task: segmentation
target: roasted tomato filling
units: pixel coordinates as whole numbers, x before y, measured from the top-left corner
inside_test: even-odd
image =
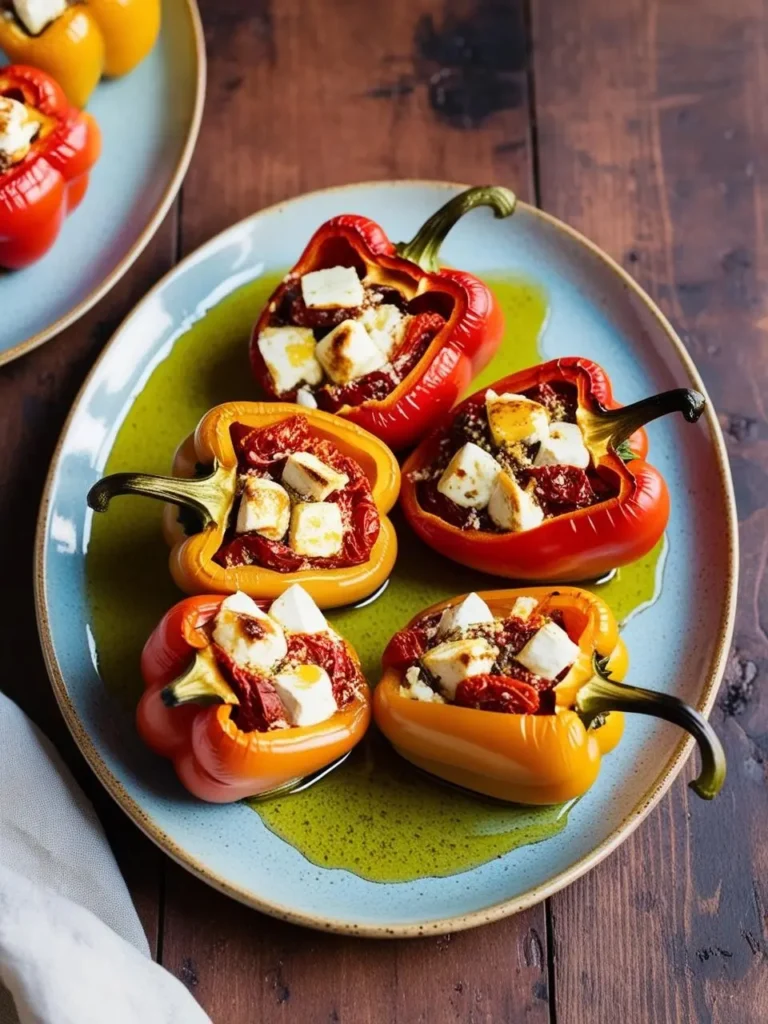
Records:
[[[267,427],[253,428],[235,423],[230,430],[238,461],[238,494],[222,545],[214,558],[223,567],[255,565],[281,572],[294,572],[314,568],[335,568],[358,565],[367,561],[380,532],[380,519],[368,479],[359,464],[326,439],[314,434],[306,417],[298,415]]]

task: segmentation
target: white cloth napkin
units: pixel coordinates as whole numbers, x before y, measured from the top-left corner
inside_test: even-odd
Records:
[[[0,693],[0,1024],[210,1024],[210,1020],[180,982],[150,959],[148,943],[124,882],[95,813],[51,744],[14,703]]]

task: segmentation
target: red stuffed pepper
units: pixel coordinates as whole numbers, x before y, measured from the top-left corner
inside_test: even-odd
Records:
[[[255,602],[245,594],[192,597],[181,601],[165,615],[143,648],[141,669],[147,687],[137,709],[137,727],[144,741],[157,753],[172,760],[180,780],[193,795],[210,802],[226,802],[289,791],[314,774],[328,770],[347,754],[363,736],[370,721],[370,695],[354,650],[330,628],[322,613],[301,586],[294,584],[273,602]]]
[[[395,450],[415,443],[442,412],[447,412],[493,355],[503,336],[503,315],[492,293],[476,276],[438,265],[439,247],[450,229],[464,213],[481,205],[491,206],[497,218],[512,214],[516,197],[505,188],[473,188],[456,196],[428,220],[410,244],[394,245],[377,224],[361,216],[343,215],[332,218],[316,231],[298,262],[271,297],[254,328],[250,348],[252,368],[259,384],[269,396],[340,414],[381,438]]]
[[[86,192],[90,172],[100,153],[100,132],[92,117],[70,106],[62,90],[54,80],[40,70],[20,65],[13,65],[0,69],[0,268],[20,270],[42,257],[55,242],[65,217],[77,207]]]
[[[641,426],[658,417],[679,410],[690,423],[696,421],[704,409],[704,397],[691,389],[676,389],[621,408],[614,402],[608,377],[595,362],[570,356],[522,370],[467,398],[412,454],[403,467],[401,498],[405,516],[422,539],[442,554],[474,569],[509,578],[567,581],[597,578],[646,554],[663,535],[669,516],[669,493],[661,474],[646,461],[647,440]]]

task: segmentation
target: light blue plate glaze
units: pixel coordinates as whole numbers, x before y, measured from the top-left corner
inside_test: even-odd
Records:
[[[318,869],[264,827],[258,815],[241,805],[221,807],[197,803],[183,793],[170,770],[141,745],[129,716],[103,687],[95,670],[84,584],[84,556],[90,529],[85,493],[102,473],[116,431],[153,366],[166,357],[178,335],[232,289],[266,271],[292,265],[311,232],[330,215],[353,211],[377,219],[394,239],[407,238],[457,187],[434,183],[405,182],[353,186],[309,195],[260,213],[213,240],[179,266],[139,306],[111,342],[78,399],[54,461],[39,524],[37,576],[40,631],[54,687],[71,730],[99,777],[135,821],[173,857],[214,885],[265,911],[309,925],[376,935],[447,931],[482,923],[521,909],[568,883],[599,861],[633,829],[670,784],[691,748],[674,728],[633,717],[623,742],[593,788],[574,809],[564,833],[463,874],[402,884],[374,884],[344,871]],[[734,505],[722,438],[711,408],[696,428],[670,417],[649,426],[654,461],[670,484],[672,507],[663,584],[658,602],[631,618],[624,634],[631,653],[631,680],[673,692],[706,712],[711,707],[728,649],[734,611],[736,548]],[[599,361],[619,385],[625,402],[675,386],[703,386],[674,332],[629,278],[582,238],[544,214],[522,205],[513,218],[497,223],[486,210],[465,218],[451,235],[443,252],[446,262],[472,270],[524,275],[542,283],[549,295],[550,319],[542,342],[547,357],[579,353]]]
[[[82,315],[124,275],[154,235],[177,192],[193,152],[202,113],[205,88],[205,48],[195,0],[164,0],[162,7],[162,29],[156,48],[134,72],[120,79],[100,83],[87,108],[98,121],[103,137],[103,155],[94,169],[84,202],[65,224],[54,248],[39,262],[21,272],[0,273],[0,365],[51,338]],[[8,64],[0,51],[0,66]]]

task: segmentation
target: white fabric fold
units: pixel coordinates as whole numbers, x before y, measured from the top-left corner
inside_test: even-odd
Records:
[[[203,1024],[209,1019],[182,984],[150,959],[148,943],[97,816],[53,747],[16,705],[0,693],[0,981],[0,1024],[160,1024]]]

